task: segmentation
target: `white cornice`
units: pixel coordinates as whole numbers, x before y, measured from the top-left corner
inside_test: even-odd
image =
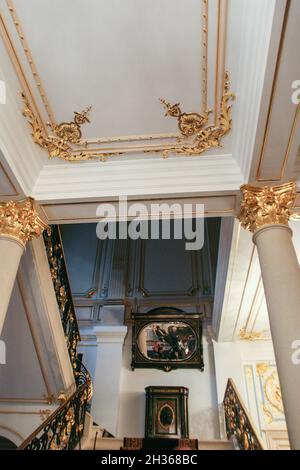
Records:
[[[209,192],[238,190],[243,181],[239,168],[236,163],[230,155],[216,156],[172,158],[164,160],[159,157],[135,159],[130,161],[124,160],[101,163],[89,163],[82,165],[70,164],[45,166],[40,173],[33,191],[33,197],[39,201],[81,199],[100,198],[106,199],[124,195],[131,197],[138,196],[152,195],[157,197],[176,194],[185,195]]]

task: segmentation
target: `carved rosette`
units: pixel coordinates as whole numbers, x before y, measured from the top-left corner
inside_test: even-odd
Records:
[[[47,225],[39,216],[34,206],[34,201],[30,198],[20,201],[10,201],[0,205],[0,236],[6,236],[17,239],[20,242],[25,246],[26,242],[30,240],[34,237],[39,237],[47,227]]]
[[[243,200],[240,213],[238,217],[243,227],[253,232],[255,232],[268,225],[280,224],[287,225],[291,216],[291,209],[293,208],[297,195],[296,183],[292,182],[278,186],[271,186],[259,187],[248,185],[241,186],[241,190],[243,195]]]

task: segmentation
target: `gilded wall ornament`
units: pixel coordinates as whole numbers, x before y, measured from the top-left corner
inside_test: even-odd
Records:
[[[268,225],[279,224],[287,225],[291,216],[291,211],[294,205],[297,195],[296,183],[292,182],[284,185],[259,187],[248,185],[241,186],[241,189],[243,196],[240,213],[238,217],[241,223],[244,228],[254,232]]]
[[[284,412],[281,389],[280,387],[278,375],[276,371],[274,371],[266,380],[264,386],[264,392],[267,399],[271,406],[278,412],[282,414],[284,413]]]
[[[262,377],[267,374],[270,370],[270,366],[271,367],[269,363],[257,363],[256,366],[256,368],[258,376]]]
[[[230,102],[235,99],[235,95],[230,90],[229,74],[226,71],[224,79],[224,88],[221,103],[221,107],[217,126],[208,125],[209,120],[209,116],[212,111],[208,109],[203,115],[196,113],[182,113],[179,103],[172,105],[163,99],[160,100],[166,110],[166,116],[173,117],[177,119],[181,136],[178,140],[178,145],[163,151],[163,156],[166,157],[170,154],[193,155],[198,155],[212,148],[218,147],[222,147],[221,140],[232,129],[231,106]]]
[[[41,409],[39,412],[42,423],[43,422],[47,420],[51,414],[51,410],[49,409]]]
[[[47,227],[47,225],[39,216],[34,206],[34,201],[30,198],[18,202],[14,201],[10,201],[0,205],[0,236],[3,235],[17,239],[24,245],[34,237],[39,237]]]

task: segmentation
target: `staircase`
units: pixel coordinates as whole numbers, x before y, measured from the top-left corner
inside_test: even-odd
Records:
[[[120,450],[123,446],[123,438],[113,438],[105,437],[107,432],[99,426],[94,424],[92,417],[88,412],[86,415],[85,428],[80,447],[81,450]],[[232,442],[228,441],[217,440],[213,441],[199,441],[199,450],[207,451],[214,450],[233,450]],[[79,447],[76,448],[79,450]]]
[[[76,348],[80,337],[69,283],[65,264],[61,240],[58,227],[54,226],[44,233],[44,237],[53,284],[61,317],[62,326],[66,341],[70,360],[73,368],[76,390],[69,398],[64,397],[59,408],[20,445],[19,450],[120,450],[124,445],[123,439],[110,436],[106,430],[93,423],[93,418],[88,412],[90,402],[92,395],[92,383],[88,372],[82,364]],[[253,423],[232,380],[229,379],[224,399],[224,407],[227,437],[228,441],[198,441],[198,450],[263,450],[263,445],[256,431]],[[131,450],[133,444],[137,449],[146,444],[139,439],[133,439],[137,442],[126,447]],[[153,441],[150,446],[152,449]]]

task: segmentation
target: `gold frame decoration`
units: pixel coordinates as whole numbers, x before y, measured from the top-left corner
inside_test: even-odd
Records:
[[[178,126],[180,133],[177,144],[166,148],[167,149],[152,150],[153,153],[161,153],[164,159],[171,154],[191,156],[198,156],[207,151],[213,148],[222,147],[222,139],[232,130],[231,103],[235,98],[235,94],[230,91],[229,73],[226,71],[224,79],[224,88],[218,120],[218,125],[209,125],[209,116],[213,110],[208,110],[201,114],[193,112],[189,113],[181,112],[180,103],[172,105],[163,99],[159,99],[166,110],[166,117],[175,117],[178,121]],[[68,161],[83,161],[97,159],[105,162],[109,156],[124,154],[123,152],[111,153],[106,152],[96,153],[92,153],[86,150],[82,150],[78,153],[74,151],[72,144],[80,146],[84,145],[81,140],[82,135],[81,126],[89,121],[89,114],[92,107],[90,106],[81,112],[74,112],[74,120],[69,122],[63,122],[59,124],[47,123],[47,126],[53,133],[46,135],[26,96],[22,91],[21,96],[24,104],[23,115],[27,120],[32,130],[32,136],[35,143],[47,151],[50,159],[55,158],[59,158]],[[152,151],[144,151],[144,153],[148,153]]]

